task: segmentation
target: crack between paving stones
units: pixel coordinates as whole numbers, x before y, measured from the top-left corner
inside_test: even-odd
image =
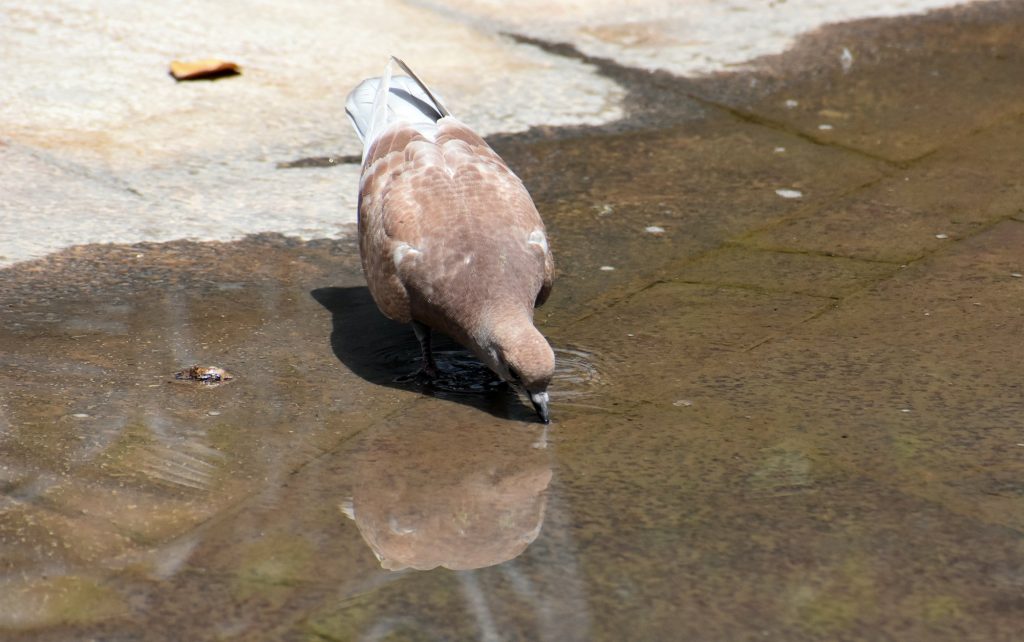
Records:
[[[822,140],[797,128],[781,122],[719,102],[711,100],[697,94],[687,92],[685,95],[699,104],[722,111],[743,122],[759,126],[791,136],[817,146],[835,149],[878,162],[896,169],[906,169],[911,165],[934,153],[934,149],[912,159],[904,161],[892,160],[876,154],[837,142]]]
[[[687,279],[672,279],[674,280],[664,282],[676,284],[713,287],[733,290],[737,290],[769,295],[786,294],[791,294],[813,299],[822,299],[834,301],[842,300],[842,296],[838,296],[819,294],[813,292],[800,290],[794,290],[753,285],[738,282],[693,280]]]
[[[145,199],[145,195],[130,184],[114,174],[100,175],[95,173],[86,167],[76,162],[60,160],[53,155],[38,148],[17,144],[8,143],[3,145],[24,154],[40,162],[68,173],[109,187],[129,193],[137,197]]]
[[[877,162],[896,169],[903,169],[935,152],[931,150],[918,157],[904,161],[893,160],[860,149],[835,142],[825,141],[783,123],[712,100],[688,90],[685,86],[687,78],[663,70],[651,71],[621,64],[612,59],[585,54],[571,43],[549,41],[521,34],[501,32],[517,43],[534,46],[550,54],[577,60],[596,67],[599,74],[619,83],[628,91],[632,92],[635,88],[668,85],[673,91],[661,92],[667,97],[674,94],[684,96],[700,106],[727,114],[739,121],[759,126],[789,135],[818,146],[836,149]],[[666,109],[660,102],[648,100],[647,104],[625,105],[627,116],[621,120],[628,122],[646,110]]]
[[[800,256],[816,257],[871,264],[897,266],[904,265],[905,261],[896,261],[840,254],[834,252],[785,248],[762,247],[746,245],[741,241],[730,239],[723,242],[722,247],[716,249],[726,249],[730,248],[741,249],[745,251]],[[754,231],[760,231],[766,227]]]

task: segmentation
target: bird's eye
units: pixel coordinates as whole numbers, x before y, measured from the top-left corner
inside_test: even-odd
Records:
[[[511,378],[514,382],[521,383],[521,378],[517,370],[509,365],[508,370]]]

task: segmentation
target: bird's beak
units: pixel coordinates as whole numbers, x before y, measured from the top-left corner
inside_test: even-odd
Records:
[[[549,395],[545,390],[544,392],[530,393],[531,401],[542,422],[546,424],[550,422],[549,405]]]

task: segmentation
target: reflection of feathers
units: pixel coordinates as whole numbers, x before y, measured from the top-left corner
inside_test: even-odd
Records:
[[[354,505],[352,497],[348,497],[339,503],[338,508],[348,519],[353,520],[355,519]]]
[[[351,497],[342,498],[337,508],[352,521],[384,569],[393,570],[408,568],[427,570],[441,565],[452,570],[465,570],[498,564],[518,556],[540,535],[546,510],[548,489],[553,473],[546,453],[531,447],[535,431],[508,432],[498,423],[492,425],[418,431],[416,435],[393,427],[374,430],[356,452],[351,464],[354,475]]]
[[[366,79],[351,92],[346,102],[346,111],[364,145],[363,150],[364,157],[372,144],[389,125],[395,122],[403,121],[413,126],[419,133],[432,140],[436,131],[436,121],[451,114],[436,97],[400,59],[392,58],[409,76],[392,76],[390,62],[382,77]]]
[[[218,464],[224,455],[218,451],[196,441],[187,440],[182,442],[163,444],[151,444],[140,450],[135,465],[136,469],[152,480],[199,490],[209,490],[214,480]]]

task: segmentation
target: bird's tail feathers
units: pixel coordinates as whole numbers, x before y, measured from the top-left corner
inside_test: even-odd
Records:
[[[431,139],[436,129],[436,121],[451,114],[439,100],[402,60],[392,57],[382,76],[365,80],[352,90],[346,101],[346,112],[363,144],[363,154],[364,158],[375,140],[393,123],[402,121],[409,124]],[[392,62],[397,63],[409,76],[392,76]]]
[[[398,64],[409,76],[429,99],[434,108],[440,117],[450,116],[451,114],[438,98],[434,95],[426,85],[411,69],[404,61],[392,55],[391,60]]]

